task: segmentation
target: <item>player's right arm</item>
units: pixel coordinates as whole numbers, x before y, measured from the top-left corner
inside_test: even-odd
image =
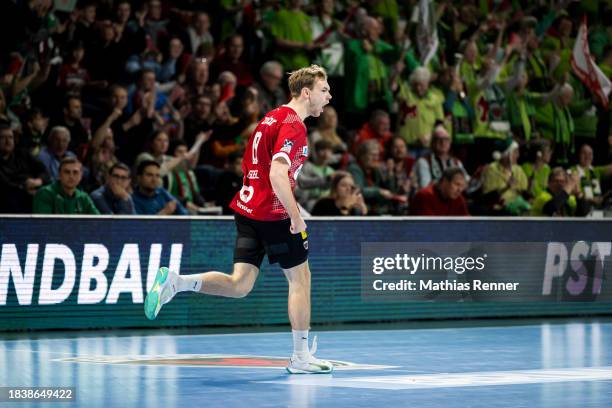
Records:
[[[289,178],[289,164],[283,157],[278,157],[272,161],[269,176],[271,185],[274,192],[289,215],[291,222],[291,233],[296,234],[306,230],[306,225],[300,214],[297,203],[293,195]]]

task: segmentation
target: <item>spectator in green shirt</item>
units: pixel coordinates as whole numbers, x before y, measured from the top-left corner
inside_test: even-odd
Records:
[[[528,180],[529,189],[528,190],[532,197],[538,197],[547,187],[551,169],[549,165],[552,155],[552,151],[549,140],[544,139],[538,139],[533,141],[529,144],[528,153],[528,160],[521,166]]]
[[[431,75],[430,70],[424,67],[419,67],[412,72],[409,79],[409,85],[404,81],[400,83],[400,90],[398,96],[399,109],[398,118],[398,133],[406,142],[412,148],[426,148],[430,147],[433,129],[436,121],[441,121],[445,119],[443,108],[444,96],[438,91],[430,87]]]
[[[497,152],[495,161],[487,166],[483,173],[482,178],[483,182],[482,187],[483,194],[499,198],[492,208],[498,215],[520,215],[530,209],[530,205],[522,196],[528,187],[527,177],[522,169],[517,163],[519,156],[519,147],[517,143],[511,139],[506,140],[508,146],[503,153]]]
[[[310,61],[309,52],[321,46],[312,42],[313,38],[311,23],[311,17],[302,11],[302,0],[289,0],[287,8],[283,8],[276,12],[270,25],[270,31],[275,41],[276,49],[274,56],[287,70],[295,70],[310,65]]]
[[[568,160],[568,153],[574,149],[574,123],[573,118],[569,110],[569,106],[573,98],[574,92],[573,88],[569,83],[565,83],[557,88],[551,93],[551,102],[544,104],[536,113],[536,122],[543,136],[554,143],[554,158],[558,164],[565,164]]]
[[[345,111],[358,117],[367,111],[379,108],[386,110],[390,109],[393,101],[389,81],[390,76],[389,67],[399,60],[400,53],[397,48],[380,39],[382,28],[378,20],[369,16],[364,18],[359,27],[360,33],[360,38],[352,39],[345,44],[344,62],[345,72],[344,82],[345,98]]]
[[[98,215],[100,213],[87,193],[82,191],[77,188],[81,180],[83,175],[81,162],[76,157],[67,157],[61,160],[59,167],[59,175],[58,180],[51,184],[40,189],[36,194],[33,201],[33,213],[38,214],[89,214]]]

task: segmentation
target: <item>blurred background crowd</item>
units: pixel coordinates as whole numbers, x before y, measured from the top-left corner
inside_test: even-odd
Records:
[[[315,215],[423,215],[598,216],[611,209],[612,141],[608,103],[612,58],[612,5],[607,1],[533,1],[511,0],[418,1],[378,0],[356,1],[322,0],[257,1],[249,0],[79,0],[3,0],[0,8],[0,213],[85,214],[229,214],[229,201],[242,185],[242,149],[264,113],[288,102],[287,72],[315,63],[326,68],[333,98],[320,117],[307,119],[311,157],[298,175],[296,195],[305,212]]]

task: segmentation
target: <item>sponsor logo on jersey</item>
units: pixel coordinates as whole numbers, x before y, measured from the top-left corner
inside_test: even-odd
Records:
[[[259,179],[258,174],[258,170],[250,170],[247,176],[248,179]]]
[[[281,149],[279,150],[286,153],[290,153],[293,146],[293,142],[287,139],[286,138]]]
[[[250,208],[244,205],[239,201],[236,201],[237,206],[241,209],[245,211],[250,214],[253,212],[253,209]]]
[[[261,124],[263,125],[267,125],[268,126],[273,124],[277,122],[277,121],[275,118],[271,117],[266,117],[262,120]]]
[[[241,200],[245,203],[246,203],[251,200],[252,197],[254,193],[254,188],[251,186],[244,186],[244,184],[240,191],[239,195]]]

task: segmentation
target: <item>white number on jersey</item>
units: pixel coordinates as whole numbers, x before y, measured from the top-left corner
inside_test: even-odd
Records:
[[[255,135],[254,137],[252,151],[252,164],[258,164],[257,153],[258,145],[262,136],[262,134],[259,130]]]

